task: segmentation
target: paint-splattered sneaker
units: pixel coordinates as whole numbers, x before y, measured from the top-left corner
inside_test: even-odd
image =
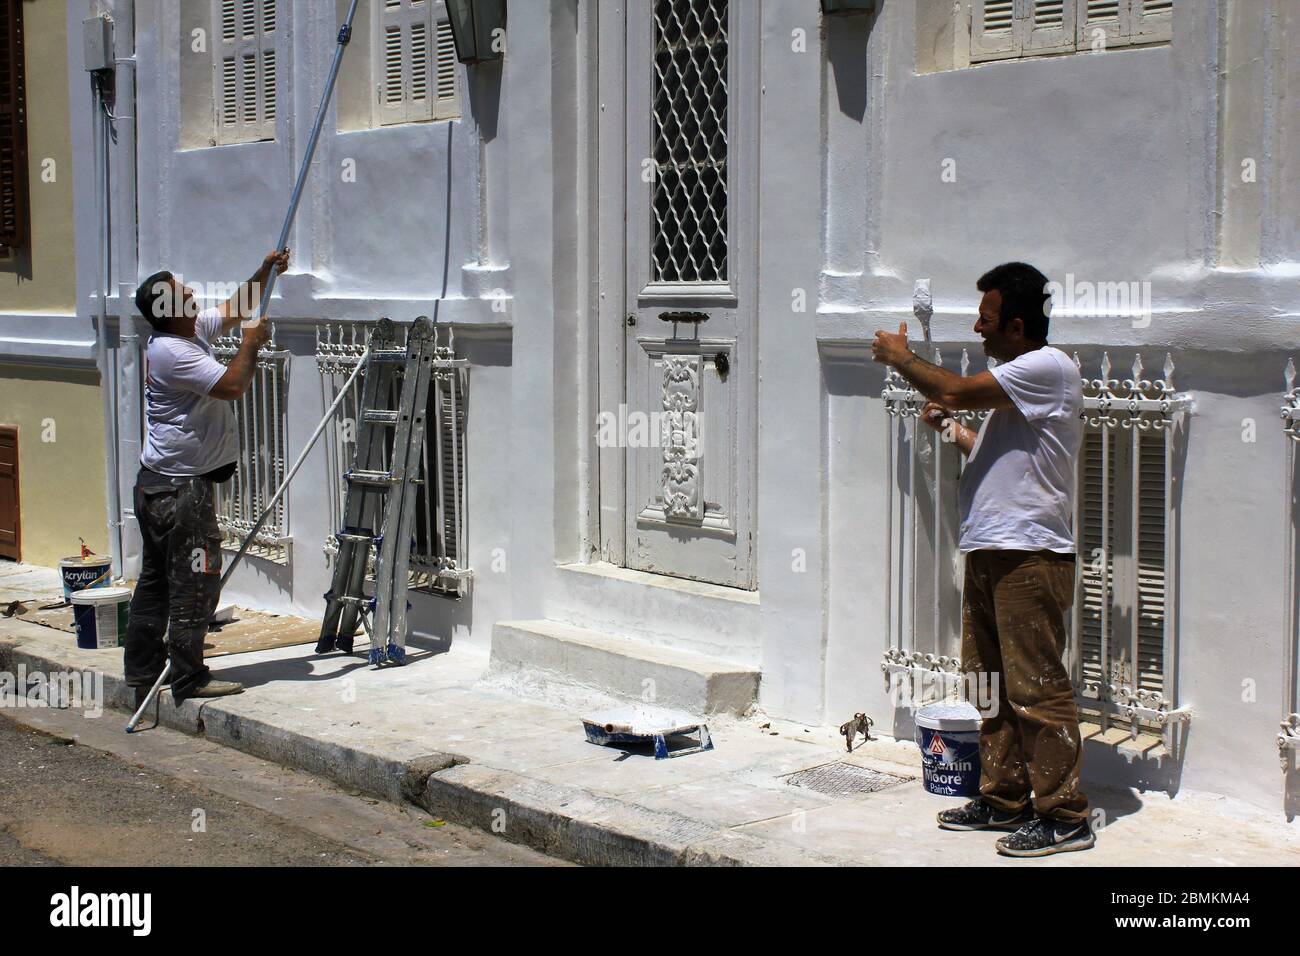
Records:
[[[244,689],[243,685],[237,682],[226,681],[210,678],[207,682],[191,691],[189,696],[195,698],[213,698],[242,693]]]
[[[1025,825],[1033,819],[1031,810],[1027,807],[1019,811],[1004,811],[996,809],[981,798],[976,798],[959,807],[940,811],[936,817],[940,828],[959,831],[991,830],[1014,831]]]
[[[1009,835],[998,840],[995,846],[999,854],[1015,857],[1039,857],[1060,853],[1087,849],[1095,845],[1095,836],[1088,821],[1072,822],[1037,818]]]

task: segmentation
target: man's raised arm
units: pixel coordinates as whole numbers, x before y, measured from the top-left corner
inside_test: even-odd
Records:
[[[928,399],[948,409],[981,410],[1013,407],[1013,403],[991,372],[985,371],[972,376],[963,376],[928,362],[911,351],[907,342],[907,325],[902,323],[897,334],[877,330],[872,346],[873,360],[891,366]]]
[[[290,249],[278,250],[268,254],[256,272],[237,289],[230,299],[218,306],[222,319],[222,333],[227,332],[240,322],[252,318],[260,301],[261,293],[265,283],[269,278],[273,267],[277,274],[283,274],[289,263]]]

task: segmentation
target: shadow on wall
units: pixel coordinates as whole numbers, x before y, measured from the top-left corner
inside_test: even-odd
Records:
[[[881,5],[877,5],[869,15],[830,18],[822,17],[827,58],[833,75],[839,109],[842,114],[861,123],[865,117],[868,79],[867,60],[867,45],[869,37],[880,14]]]
[[[0,275],[13,275],[20,285],[23,280],[31,281],[33,276],[32,259],[30,250],[26,248],[21,248],[10,251],[7,256],[0,256]]]
[[[1082,779],[1086,791],[1089,784],[1097,784],[1107,787],[1123,787],[1132,788],[1144,793],[1150,791],[1161,792],[1173,799],[1180,789],[1185,756],[1188,751],[1191,727],[1189,723],[1183,725],[1177,756],[1169,755],[1159,761],[1143,756],[1135,756],[1131,762],[1115,746],[1091,739],[1084,741],[1084,753]]]
[[[471,114],[476,125],[482,142],[486,144],[497,138],[502,76],[502,61],[489,61],[477,64],[467,70],[467,85]]]
[[[472,634],[473,602],[468,591],[461,599],[420,592],[411,592],[410,631],[408,637],[408,645],[435,654],[445,653],[451,650],[455,634],[459,631],[465,634]]]
[[[259,588],[271,587],[277,590],[281,596],[288,598],[293,594],[293,546],[288,549],[288,556],[283,563],[257,555],[251,549],[240,560],[240,569],[245,576],[244,590],[249,591]],[[231,547],[223,546],[223,569],[228,568],[235,555],[238,543]],[[255,575],[256,584],[247,579],[247,575]],[[239,536],[238,540],[242,543],[243,537]]]

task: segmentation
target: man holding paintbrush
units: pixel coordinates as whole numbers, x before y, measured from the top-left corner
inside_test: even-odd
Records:
[[[1073,687],[1062,661],[1066,615],[1073,600],[1076,561],[1072,519],[1076,459],[1082,438],[1080,373],[1071,358],[1047,344],[1049,299],[1047,277],[1030,265],[1014,262],[995,267],[976,282],[982,296],[974,331],[982,337],[985,352],[1000,364],[976,375],[962,376],[929,363],[909,350],[905,323],[897,333],[877,331],[873,345],[873,360],[893,367],[929,400],[921,417],[968,456],[959,484],[960,549],[965,556],[962,617],[962,659],[965,672],[997,676],[998,709],[982,721],[980,736],[980,797],[937,815],[940,827],[951,830],[1011,830],[996,843],[999,854],[1030,858],[1089,848],[1095,843],[1079,783],[1082,751]],[[951,409],[991,410],[977,434],[959,423]]]

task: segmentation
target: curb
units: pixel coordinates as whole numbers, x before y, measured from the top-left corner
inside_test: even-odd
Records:
[[[671,866],[675,865],[760,866],[841,865],[845,863],[795,846],[774,845],[739,832],[668,811],[656,810],[581,789],[553,784],[508,771],[473,764],[464,756],[438,752],[410,759],[400,759],[313,737],[222,708],[218,701],[186,701],[178,707],[166,696],[158,711],[160,725],[324,778],[349,789],[396,804],[414,803],[434,815],[579,864],[603,866]],[[68,671],[103,673],[105,706],[130,715],[135,695],[121,677],[29,650],[18,638],[0,639],[0,670],[15,672],[18,665],[39,672]]]
[[[418,793],[429,773],[467,761],[460,755],[435,753],[411,760],[401,760],[360,749],[309,737],[259,719],[225,710],[216,700],[187,700],[178,706],[165,694],[157,711],[159,725],[203,738],[276,763],[320,776],[347,789],[396,803],[406,802],[408,793]],[[11,641],[0,642],[0,670],[14,672],[19,665],[33,671],[91,671],[65,660],[37,653]],[[94,669],[103,675],[105,706],[129,716],[134,711],[134,693],[121,677]],[[149,712],[141,722],[146,729],[153,724]],[[408,779],[414,768],[418,780]]]
[[[746,835],[668,811],[655,810],[581,789],[548,783],[512,772],[466,763],[430,774],[418,804],[432,814],[580,864],[596,866],[671,866],[675,865],[774,866],[844,865],[840,862],[796,847],[776,847]]]

